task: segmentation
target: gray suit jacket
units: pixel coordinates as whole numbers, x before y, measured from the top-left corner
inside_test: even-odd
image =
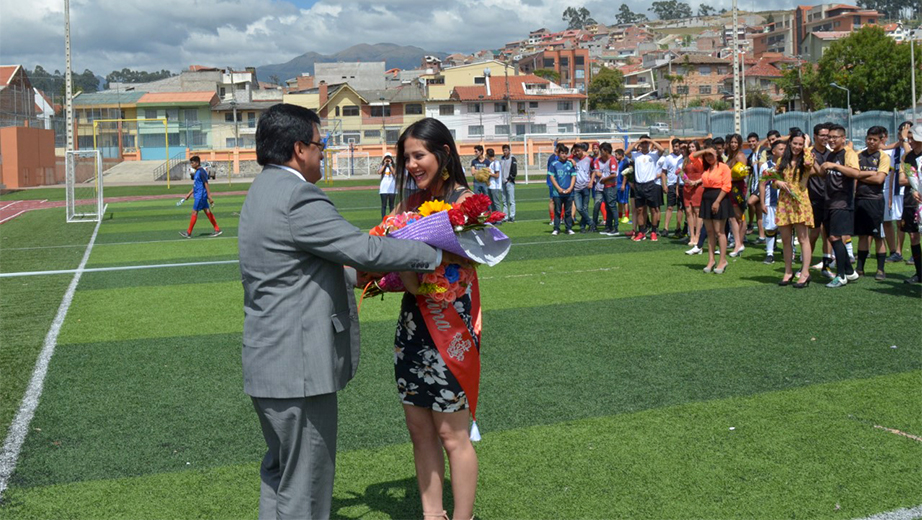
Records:
[[[337,392],[354,376],[359,360],[359,327],[353,287],[355,271],[344,269],[344,265],[371,272],[410,271],[432,271],[437,267],[440,251],[420,242],[370,236],[344,220],[321,189],[288,171],[270,166],[261,172],[250,187],[241,212],[238,231],[240,268],[244,291],[244,326],[242,355],[245,393],[253,397],[276,398],[296,398]]]

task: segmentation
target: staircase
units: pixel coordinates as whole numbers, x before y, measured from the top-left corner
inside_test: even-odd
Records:
[[[163,164],[163,161],[151,160],[143,161],[125,161],[120,163],[105,171],[103,175],[107,184],[116,183],[146,183],[151,181],[154,171]]]
[[[184,178],[187,170],[188,163],[186,159],[186,152],[182,151],[169,158],[158,166],[153,173],[153,181],[165,181],[168,174],[170,180],[180,180]]]

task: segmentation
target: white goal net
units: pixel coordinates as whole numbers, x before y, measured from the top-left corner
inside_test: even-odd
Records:
[[[66,204],[67,222],[96,222],[100,220],[104,211],[103,200],[103,166],[100,152],[95,150],[66,151],[65,163],[66,171]]]

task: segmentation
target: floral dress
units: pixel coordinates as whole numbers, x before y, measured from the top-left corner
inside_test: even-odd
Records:
[[[403,298],[395,336],[395,349],[394,353],[395,377],[400,398],[402,403],[447,413],[464,410],[469,407],[468,399],[459,382],[448,368],[433,340],[419,307],[417,297],[409,293],[405,293]],[[478,337],[473,326],[472,313],[471,286],[466,293],[451,304],[460,316],[475,342],[475,347],[479,350],[480,346]],[[460,190],[452,194],[451,198],[456,200],[467,190]]]
[[[775,217],[777,226],[787,226],[795,224],[803,224],[812,229],[814,222],[814,216],[806,186],[806,180],[813,165],[813,155],[805,152],[804,161],[805,174],[801,175],[797,174],[794,167],[790,165],[782,171],[782,176],[785,182],[790,186],[792,191],[797,194],[800,202],[785,190],[778,190],[778,202]]]

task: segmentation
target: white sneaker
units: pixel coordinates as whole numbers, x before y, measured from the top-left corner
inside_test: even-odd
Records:
[[[568,236],[569,235],[572,235],[577,234],[572,230],[573,229],[567,231]]]
[[[823,267],[823,263],[822,261],[818,263],[811,266],[810,265],[810,269],[815,270],[821,270]]]
[[[554,231],[553,230],[551,234],[552,236],[556,236],[560,233],[556,230],[555,230]]]
[[[858,271],[852,271],[854,272],[850,275],[846,275],[845,277],[849,282],[853,282],[859,279],[860,275],[856,272]]]
[[[685,252],[686,255],[695,255],[702,254],[703,250],[699,248],[698,248],[696,244],[693,248],[686,251]]]

